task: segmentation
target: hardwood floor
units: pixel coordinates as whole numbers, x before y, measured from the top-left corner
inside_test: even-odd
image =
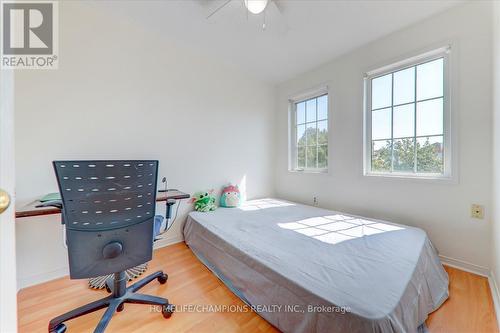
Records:
[[[449,290],[450,294],[449,299],[436,311],[430,315],[426,322],[431,333],[458,332],[484,333],[495,332],[499,332],[492,298],[487,278],[446,266],[445,268],[448,273],[450,282]]]
[[[201,264],[183,242],[157,250],[146,274],[162,269],[170,275],[166,285],[153,282],[140,291],[145,293],[167,297],[171,303],[179,305],[195,304],[244,305],[241,301],[218,280],[206,267]],[[225,312],[199,313],[177,312],[168,320],[145,305],[125,304],[125,311],[115,314],[106,332],[144,332],[148,333],[163,332],[279,332],[275,328],[254,312],[241,312],[235,313]],[[446,332],[498,332],[492,299],[486,278],[452,268],[446,266],[450,279],[450,297],[441,308],[432,314],[427,321],[431,333]],[[63,278],[21,290],[18,295],[19,321],[19,331],[23,333],[46,332],[48,323],[51,318],[79,306],[107,295],[106,291],[93,291],[88,289],[86,281]],[[67,322],[68,332],[92,332],[105,310],[101,310]]]

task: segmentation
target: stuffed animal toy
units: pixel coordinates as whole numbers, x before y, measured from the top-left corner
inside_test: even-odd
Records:
[[[237,185],[229,185],[225,187],[224,186],[220,200],[220,206],[223,207],[237,207],[240,205],[241,201],[241,196],[240,191]]]
[[[215,206],[216,199],[214,195],[213,194],[213,190],[209,190],[211,191],[201,192],[195,192],[190,202],[195,204],[194,205],[194,209],[197,211],[204,212],[214,211],[216,208],[216,204]]]

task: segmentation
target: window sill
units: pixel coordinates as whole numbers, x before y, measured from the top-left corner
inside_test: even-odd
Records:
[[[375,173],[369,172],[371,173],[364,173],[364,177],[383,178],[391,178],[395,179],[415,181],[430,182],[443,183],[454,184],[458,183],[457,179],[453,176],[449,176],[436,174],[420,174],[388,173]]]
[[[293,173],[302,174],[328,174],[328,169],[289,169],[289,172]]]

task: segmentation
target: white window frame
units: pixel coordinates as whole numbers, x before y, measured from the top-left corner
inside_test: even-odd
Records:
[[[364,176],[375,176],[405,178],[444,180],[454,180],[454,174],[452,143],[453,135],[451,125],[452,121],[451,104],[450,56],[451,46],[446,46],[407,59],[367,72],[364,77],[364,145],[363,149],[364,157]],[[371,170],[372,147],[371,118],[371,83],[373,78],[396,72],[400,70],[435,60],[443,57],[443,161],[443,173],[424,173],[402,172],[377,172]]]
[[[330,161],[329,162],[330,156],[329,152],[330,148],[330,112],[331,104],[330,95],[328,90],[328,86],[320,86],[289,98],[289,122],[288,126],[289,132],[289,171],[292,172],[315,173],[328,173]],[[327,97],[327,128],[328,132],[327,143],[328,154],[327,155],[327,168],[298,168],[297,161],[298,154],[297,150],[296,115],[296,104],[311,99],[320,97],[326,95]]]

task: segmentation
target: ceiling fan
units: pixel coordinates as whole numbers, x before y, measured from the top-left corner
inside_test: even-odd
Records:
[[[262,27],[264,31],[266,27],[265,16],[265,11],[269,4],[272,2],[278,10],[278,11],[282,12],[277,3],[276,0],[242,0],[246,9],[247,17],[248,19],[248,13],[255,15],[263,14],[263,22]],[[206,18],[209,19],[223,8],[229,4],[232,0],[226,0],[219,6],[212,11]]]

